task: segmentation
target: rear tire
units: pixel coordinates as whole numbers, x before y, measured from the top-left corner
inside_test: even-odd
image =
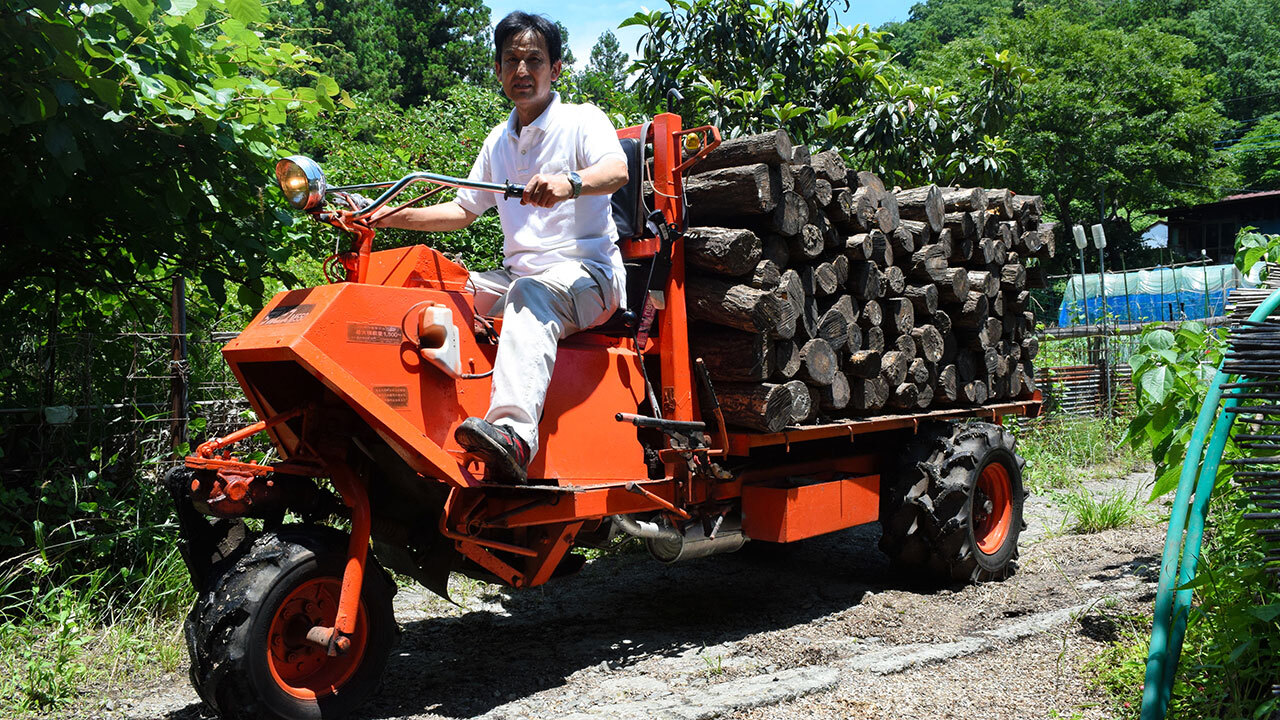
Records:
[[[392,607],[395,584],[369,554],[358,617],[349,652],[329,658],[324,649],[305,640],[306,629],[315,624],[333,625],[347,551],[347,535],[328,527],[294,526],[257,536],[235,562],[212,578],[185,622],[185,632],[191,659],[191,681],[203,699],[224,719],[314,720],[342,717],[359,708],[377,688],[397,633]]]
[[[1026,462],[1016,452],[1016,440],[1006,429],[992,423],[941,424],[923,431],[909,443],[902,463],[882,494],[880,546],[898,568],[924,572],[929,579],[942,582],[1000,580],[1012,575],[1017,566],[1017,540],[1025,524],[1022,516],[1025,497],[1021,472]]]

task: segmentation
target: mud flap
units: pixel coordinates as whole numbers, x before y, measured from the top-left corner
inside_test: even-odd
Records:
[[[190,576],[194,588],[199,592],[205,588],[214,566],[234,554],[248,535],[248,530],[241,519],[221,519],[211,520],[195,510],[191,495],[191,487],[196,471],[185,467],[177,467],[165,474],[163,484],[173,500],[180,530],[179,547]]]

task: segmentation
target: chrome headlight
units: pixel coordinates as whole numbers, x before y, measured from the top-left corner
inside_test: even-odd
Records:
[[[276,165],[275,172],[280,186],[288,202],[297,209],[306,211],[316,209],[321,205],[326,188],[324,176],[318,164],[305,156],[295,155],[281,160]]]

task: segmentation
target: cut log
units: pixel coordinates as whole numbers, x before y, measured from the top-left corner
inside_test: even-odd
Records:
[[[874,174],[868,171],[856,171],[850,170],[846,172],[846,181],[849,187],[854,188],[866,188],[874,190],[878,194],[882,194],[886,192],[886,188],[882,180]]]
[[[853,377],[860,378],[869,378],[878,376],[881,372],[881,353],[869,350],[861,350],[848,355],[844,370]]]
[[[830,182],[821,178],[816,178],[814,182],[814,190],[812,196],[815,203],[820,207],[825,207],[831,203],[833,198],[833,188]]]
[[[986,189],[987,203],[986,209],[995,213],[1001,220],[1011,220],[1015,218],[1013,202],[1014,195],[1012,191],[1008,189]]]
[[[779,287],[781,280],[781,272],[779,266],[770,259],[761,259],[754,268],[749,283],[752,287],[764,290],[774,290]]]
[[[864,233],[851,235],[846,239],[845,250],[845,254],[851,262],[856,262],[869,260],[872,256],[872,246],[871,235]]]
[[[768,227],[782,235],[793,235],[801,231],[809,217],[809,208],[804,199],[797,193],[793,191],[784,191],[769,217]]]
[[[982,188],[946,188],[941,192],[947,213],[959,211],[965,212],[980,211],[985,211],[987,207],[987,200],[986,195]]]
[[[789,424],[794,425],[802,423],[810,418],[814,413],[812,398],[806,385],[797,379],[784,384],[791,395],[792,401]]]
[[[1035,195],[1014,195],[1012,201],[1015,218],[1026,226],[1033,222],[1038,222],[1042,217],[1044,208],[1041,196]]]
[[[796,269],[801,281],[801,286],[804,291],[804,295],[800,319],[800,326],[804,328],[805,336],[811,338],[816,336],[819,313],[817,306],[816,283],[814,267],[810,265],[802,265]]]
[[[686,280],[686,289],[689,316],[693,319],[755,332],[774,332],[783,318],[783,302],[775,293],[756,289],[746,285],[736,285],[725,280],[704,276],[689,276]]]
[[[750,230],[715,227],[695,227],[688,230],[685,237],[685,256],[690,266],[698,269],[730,276],[744,275],[752,271],[761,258],[762,246],[760,239]]]
[[[814,266],[815,291],[817,296],[829,296],[835,294],[840,286],[838,274],[834,266],[831,262],[823,262]]]
[[[784,381],[793,379],[799,370],[801,365],[800,346],[791,340],[779,340],[774,342],[773,349],[772,378]]]
[[[793,403],[792,392],[786,385],[766,383],[722,383],[716,385],[716,395],[727,424],[770,433],[780,432],[790,421]]]
[[[975,240],[971,238],[958,238],[951,233],[949,229],[945,228],[938,236],[938,240],[939,244],[943,244],[944,235],[949,242],[951,247],[951,251],[949,257],[950,262],[957,265],[962,264],[970,260],[973,256]]]
[[[782,193],[781,188],[776,187],[769,166],[762,163],[738,167],[729,167],[704,173],[687,179],[684,187],[690,207],[691,221],[704,225],[708,219],[731,218],[740,215],[761,215],[773,212],[778,205]],[[804,201],[796,195],[797,200]]]
[[[926,324],[918,326],[911,331],[911,335],[915,343],[917,356],[931,363],[936,363],[941,360],[944,348],[944,339],[942,334],[935,326]]]
[[[921,409],[927,409],[934,403],[934,391],[932,385],[928,384],[921,385],[917,384],[917,395],[916,408]]]
[[[849,405],[849,409],[862,413],[874,412],[883,408],[887,401],[889,393],[889,385],[880,377],[863,379],[853,379],[850,383],[851,396]]]
[[[888,237],[877,229],[870,231],[869,236],[872,244],[871,259],[882,267],[887,267],[894,264],[894,252]]]
[[[956,402],[958,396],[957,369],[955,365],[944,365],[939,371],[934,385],[935,399],[943,403],[950,404]]]
[[[1019,291],[1026,287],[1026,283],[1025,266],[1019,263],[1004,264],[1001,269],[1000,280],[1001,289],[1005,291]]]
[[[848,378],[842,373],[836,373],[831,384],[818,389],[821,409],[828,412],[835,412],[845,409],[849,404],[851,397],[851,390]]]
[[[882,277],[876,264],[872,262],[861,262],[850,265],[849,278],[846,284],[848,291],[857,299],[864,302],[873,301],[883,295]]]
[[[944,228],[945,204],[941,191],[935,184],[906,190],[895,193],[898,202],[900,217],[925,222],[933,233],[939,232]]]
[[[966,299],[970,288],[967,272],[964,268],[955,268],[949,267],[939,273],[936,284],[939,289],[940,300],[948,302],[959,302]]]
[[[892,407],[900,409],[909,410],[916,409],[919,392],[917,386],[913,383],[903,383],[898,385],[892,390],[887,404]]]
[[[853,191],[852,199],[853,207],[853,225],[861,230],[865,231],[878,227],[877,212],[879,205],[879,195],[871,188],[863,187]]]
[[[836,273],[837,284],[843,286],[848,280],[850,269],[850,259],[845,255],[835,255],[830,261]]]
[[[847,168],[839,152],[833,149],[811,155],[811,164],[819,178],[834,184],[844,184]]]
[[[904,382],[910,365],[910,360],[901,353],[895,350],[891,350],[881,354],[881,377],[892,388]]]
[[[887,331],[897,335],[908,335],[914,327],[914,309],[911,301],[900,297],[886,299],[884,303],[885,315],[883,325]]]
[[[954,328],[967,329],[975,329],[984,324],[988,316],[989,302],[987,296],[970,290],[964,303],[959,306],[959,311],[951,313]]]
[[[891,231],[888,235],[890,244],[893,248],[895,255],[904,257],[908,257],[914,252],[918,245],[915,238],[909,230],[903,226],[899,226]]]
[[[967,276],[970,290],[981,293],[989,298],[995,297],[1000,291],[1000,284],[998,279],[991,273],[987,271],[974,271],[972,270],[967,272]]]
[[[833,351],[839,352],[847,347],[849,339],[849,330],[850,322],[840,308],[832,307],[822,314],[819,319],[817,329],[818,337],[826,341]]]
[[[934,234],[933,232],[925,222],[913,220],[903,219],[900,225],[902,230],[911,234],[912,238],[912,251],[917,247],[929,243]]]
[[[690,335],[690,351],[693,356],[702,358],[712,379],[718,381],[765,381],[771,376],[774,356],[773,342],[766,334],[745,332],[716,326],[698,326]]]
[[[924,385],[930,381],[929,363],[924,358],[918,357],[910,362],[907,375],[907,380],[918,385]]]
[[[789,257],[799,262],[815,259],[823,252],[823,239],[820,229],[812,224],[806,224],[801,227],[800,232],[786,237]]]
[[[793,163],[791,167],[794,185],[793,189],[803,197],[807,199],[816,199],[817,185],[817,177],[812,167],[808,163],[798,164]],[[827,198],[823,205],[830,203],[830,193]]]
[[[922,285],[907,285],[901,292],[913,305],[917,314],[924,316],[930,316],[938,310],[939,295],[937,286],[932,284],[924,284]]]
[[[973,380],[963,385],[961,389],[959,400],[966,404],[980,405],[985,403],[988,398],[986,384],[983,380]]]
[[[883,318],[883,309],[881,304],[875,300],[868,300],[863,305],[860,313],[859,324],[865,329],[882,326]]]
[[[973,240],[980,237],[980,229],[976,223],[973,214],[966,212],[950,212],[945,215],[944,228],[951,231],[953,243],[958,239],[966,239]]]
[[[801,367],[795,377],[807,383],[817,385],[826,385],[831,383],[834,375],[838,369],[838,358],[835,352],[827,342],[820,338],[813,338],[804,344],[800,351],[802,362]]]
[[[794,335],[795,329],[804,308],[805,296],[802,282],[798,273],[793,269],[788,269],[781,274],[781,279],[778,287],[774,292],[782,304],[781,311],[782,317],[777,329],[773,333],[776,338],[789,338]]]
[[[883,269],[882,274],[886,294],[893,294],[900,295],[904,292],[906,285],[906,277],[901,267],[897,266],[888,266]]]
[[[790,164],[795,156],[795,149],[789,136],[785,130],[778,129],[766,133],[738,137],[725,140],[714,150],[701,160],[690,167],[687,172],[690,175],[703,175],[718,169],[762,163],[774,165]]]
[[[900,211],[896,196],[892,193],[881,192],[880,197],[880,209],[884,211],[889,221],[891,229],[899,227],[901,222]]]
[[[804,165],[806,166],[810,164],[811,157],[810,148],[806,145],[794,145],[790,161],[793,166],[798,165]]]
[[[883,329],[878,326],[865,328],[864,333],[863,348],[875,352],[883,352],[885,349],[885,341]]]
[[[911,255],[908,272],[910,278],[923,282],[932,282],[938,280],[948,268],[947,255],[939,245],[926,245],[918,249]]]
[[[914,340],[910,334],[903,334],[892,337],[891,348],[898,352],[909,361],[915,359],[916,355],[916,346]]]

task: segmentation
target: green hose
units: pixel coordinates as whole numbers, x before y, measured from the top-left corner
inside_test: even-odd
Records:
[[[1187,448],[1171,515],[1161,562],[1150,649],[1148,656],[1140,720],[1162,720],[1166,715],[1183,640],[1193,592],[1189,589],[1176,591],[1194,578],[1202,544],[1210,497],[1234,417],[1233,413],[1224,412],[1218,417],[1218,407],[1223,395],[1221,387],[1229,379],[1219,366],[1213,378]],[[1251,314],[1249,321],[1262,322],[1280,305],[1280,291],[1275,291]],[[1202,464],[1192,461],[1199,458],[1212,423],[1213,435]],[[1224,407],[1233,407],[1239,404],[1239,399],[1228,397]],[[1179,511],[1186,507],[1194,487],[1194,501],[1185,513]],[[1181,567],[1175,571],[1180,555]],[[1186,531],[1184,552],[1184,527]]]

